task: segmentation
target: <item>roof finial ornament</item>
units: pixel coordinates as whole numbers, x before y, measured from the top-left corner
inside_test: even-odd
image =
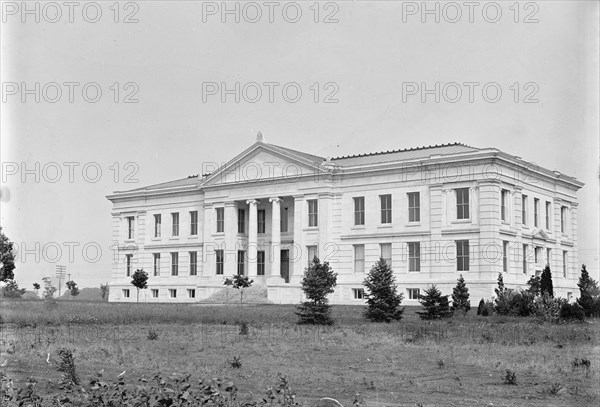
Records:
[[[261,131],[259,130],[256,137],[256,141],[262,143],[266,142],[264,141],[264,137]]]

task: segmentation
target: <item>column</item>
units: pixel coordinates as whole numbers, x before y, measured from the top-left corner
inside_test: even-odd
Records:
[[[302,278],[304,274],[304,270],[307,264],[306,248],[304,245],[304,239],[303,228],[306,223],[305,218],[307,218],[304,197],[304,195],[294,196],[294,204],[293,237],[294,242],[293,253],[290,261],[293,263],[290,272],[290,284],[300,284]]]
[[[252,199],[245,202],[249,205],[248,244],[248,276],[252,279],[257,278],[257,242],[258,238],[257,223],[257,206],[259,201]]]
[[[280,249],[281,243],[281,229],[280,225],[281,217],[281,210],[280,206],[281,198],[277,197],[273,197],[268,200],[272,203],[271,247],[270,254],[271,257],[270,262],[271,266],[270,275],[268,279],[268,284],[272,284],[283,283],[280,273],[281,267]]]
[[[224,254],[225,259],[224,270],[224,275],[229,276],[237,273],[237,204],[232,201],[230,202],[225,202],[224,207]]]

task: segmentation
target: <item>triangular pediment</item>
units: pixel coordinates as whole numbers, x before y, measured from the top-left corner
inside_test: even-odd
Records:
[[[225,184],[255,182],[265,180],[291,179],[301,176],[311,176],[324,171],[321,166],[322,158],[264,143],[258,142],[225,164],[221,165],[217,170],[207,176],[203,186],[211,186]]]
[[[548,235],[543,229],[538,229],[533,231],[532,236],[533,238],[543,240],[547,240],[549,236]]]

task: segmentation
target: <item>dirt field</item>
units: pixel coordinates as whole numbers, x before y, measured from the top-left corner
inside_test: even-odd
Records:
[[[57,348],[66,347],[73,351],[77,373],[84,387],[98,370],[103,369],[106,380],[112,380],[125,370],[125,383],[135,384],[140,377],[152,378],[155,374],[188,373],[194,378],[228,378],[238,386],[240,398],[257,398],[276,382],[277,372],[287,376],[299,402],[310,403],[322,397],[333,397],[350,406],[358,392],[367,405],[480,405],[591,406],[599,403],[600,356],[598,319],[582,324],[554,325],[526,318],[477,317],[473,311],[466,316],[431,323],[419,320],[413,310],[407,310],[402,322],[391,324],[372,324],[361,319],[362,307],[333,307],[337,325],[330,328],[297,327],[293,306],[147,306],[60,302],[56,310],[44,309],[42,302],[23,301],[3,302],[1,313],[0,359],[4,365],[0,370],[19,384],[32,376],[37,379],[37,391],[42,394],[56,394],[59,378]],[[506,370],[516,373],[516,385],[505,384]],[[241,362],[241,367],[235,369],[230,363],[236,356]],[[241,322],[248,324],[248,334],[240,334]],[[576,360],[589,360],[590,366],[578,364]]]

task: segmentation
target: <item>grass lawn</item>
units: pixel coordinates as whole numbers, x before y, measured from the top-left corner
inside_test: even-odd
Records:
[[[1,305],[0,370],[18,384],[32,376],[37,379],[36,391],[43,395],[55,395],[61,374],[57,369],[59,348],[66,347],[73,351],[77,373],[85,387],[97,370],[104,369],[105,380],[112,381],[124,370],[126,383],[135,385],[141,376],[151,379],[155,374],[190,373],[193,380],[201,378],[229,378],[239,387],[239,399],[263,397],[266,389],[276,383],[278,373],[286,375],[300,403],[311,403],[322,397],[336,398],[347,407],[358,392],[367,405],[483,405],[590,406],[599,404],[600,356],[598,319],[584,324],[558,325],[538,322],[531,318],[477,317],[474,312],[443,321],[427,322],[419,320],[413,309],[408,309],[401,323],[373,324],[362,320],[360,306],[333,306],[335,327],[297,327],[294,306],[259,305],[249,306],[150,305],[93,303],[60,301],[56,309],[50,309],[41,301],[3,301]],[[507,369],[516,373],[516,385],[504,384]],[[248,324],[248,335],[239,335],[241,322]],[[241,367],[235,369],[230,363],[236,356],[241,362]],[[589,367],[575,362],[582,359],[590,361]],[[156,333],[156,340],[149,339],[149,332]]]

